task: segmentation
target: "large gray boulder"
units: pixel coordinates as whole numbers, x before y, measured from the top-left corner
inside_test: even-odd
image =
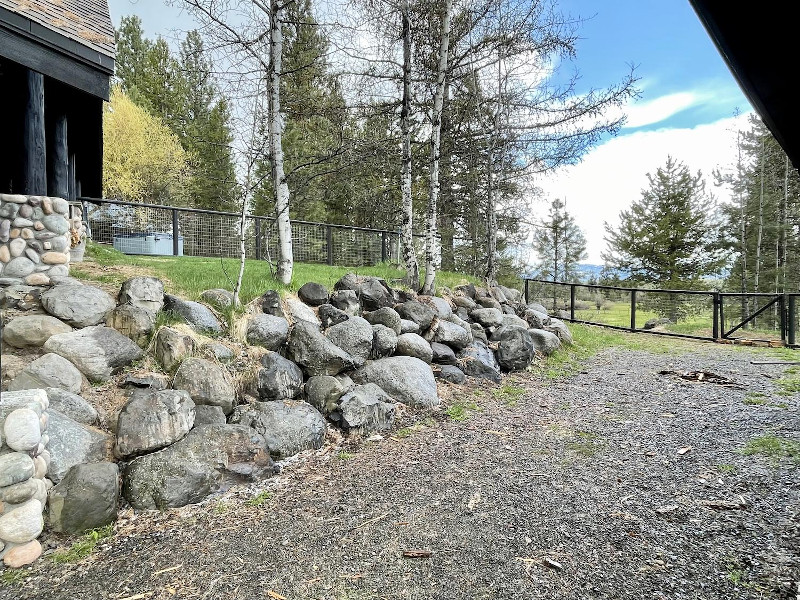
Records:
[[[111,457],[112,437],[99,429],[77,422],[67,417],[56,410],[50,409],[47,433],[49,437],[49,443],[47,447],[51,458],[47,473],[47,477],[55,483],[59,482],[74,465],[81,464],[108,461]]]
[[[464,383],[466,377],[463,371],[456,366],[452,365],[443,365],[434,372],[437,379],[440,379],[449,383],[460,384]]]
[[[42,389],[52,387],[59,388],[74,393],[79,393],[81,389],[83,380],[81,373],[70,361],[56,353],[51,352],[38,358],[33,361],[9,383],[8,391],[16,391],[30,389]]]
[[[430,343],[421,336],[414,333],[406,333],[397,336],[397,344],[395,352],[398,355],[415,357],[427,363],[432,363],[433,352]]]
[[[206,306],[197,302],[185,300],[173,295],[164,294],[164,310],[171,312],[184,320],[191,328],[200,333],[214,335],[220,335],[223,331],[223,326],[217,318],[213,311]]]
[[[92,404],[79,395],[59,388],[49,387],[45,389],[49,402],[49,407],[80,423],[89,425],[93,425],[98,422],[99,416],[97,411]]]
[[[236,399],[235,391],[222,368],[214,362],[202,358],[190,357],[184,360],[176,372],[173,381],[173,388],[177,390],[185,390],[190,396],[194,404],[220,406],[225,414],[232,412]]]
[[[260,399],[266,401],[292,399],[300,394],[303,384],[303,374],[300,368],[294,363],[275,352],[270,352],[261,358],[261,367],[258,372],[257,379],[257,386]]]
[[[465,374],[473,377],[485,379],[498,383],[501,381],[500,367],[493,352],[483,342],[475,340],[472,344],[461,350],[458,354],[458,365]]]
[[[156,321],[156,313],[151,312],[143,308],[129,304],[123,304],[118,306],[109,312],[106,321],[107,325],[118,331],[133,341],[144,349],[149,343]]]
[[[103,382],[132,362],[143,356],[143,351],[137,344],[111,327],[101,326],[92,326],[68,333],[57,334],[49,338],[43,347],[45,351],[57,353],[72,362],[90,381]]]
[[[551,318],[549,324],[543,328],[546,330],[557,335],[560,341],[565,344],[573,344],[573,338],[569,329],[565,323],[559,319]]]
[[[327,288],[321,284],[314,282],[308,282],[299,288],[297,293],[299,298],[305,303],[311,306],[319,306],[328,302],[329,294]]]
[[[373,334],[372,351],[370,357],[376,359],[392,355],[396,352],[398,337],[394,330],[384,325],[378,324],[372,325]]]
[[[437,314],[436,310],[432,307],[414,300],[410,300],[396,306],[395,309],[402,318],[412,321],[419,325],[421,331],[427,330],[430,326]]]
[[[324,415],[329,415],[337,411],[339,407],[339,400],[346,391],[345,387],[340,380],[335,377],[326,375],[322,375],[309,378],[304,387],[306,400],[315,408]]]
[[[430,346],[432,353],[432,362],[437,364],[448,365],[457,365],[457,358],[452,348],[448,345],[437,342],[432,342]]]
[[[262,310],[264,313],[283,318],[286,318],[280,293],[275,290],[267,290],[262,296],[260,301]]]
[[[177,390],[141,391],[134,394],[121,410],[117,418],[115,453],[117,457],[124,459],[161,449],[183,438],[193,428],[195,417],[195,405],[187,391]]]
[[[354,290],[348,289],[336,290],[331,296],[330,301],[331,305],[351,316],[355,316],[361,314],[361,306],[357,292]]]
[[[23,315],[12,318],[3,328],[3,341],[7,344],[16,348],[41,347],[52,335],[70,332],[74,328],[51,315]]]
[[[528,330],[535,348],[539,352],[547,356],[549,356],[561,347],[561,343],[557,335],[549,331],[536,329],[530,329]]]
[[[379,387],[371,382],[357,386],[351,391],[342,396],[340,403],[339,420],[343,428],[351,433],[356,433],[362,435],[367,435],[391,429],[394,423],[395,415],[395,401]]]
[[[122,285],[117,297],[118,303],[134,306],[145,310],[153,314],[157,314],[164,307],[164,286],[161,280],[153,277],[141,276],[136,276],[125,281]]]
[[[492,327],[497,327],[503,324],[503,312],[496,308],[476,308],[470,312],[470,317],[475,321],[485,328]]]
[[[200,297],[203,301],[218,309],[225,310],[233,306],[234,302],[234,297],[231,291],[221,288],[215,288],[202,291]]]
[[[245,425],[255,430],[265,439],[271,455],[275,458],[286,458],[308,449],[319,449],[324,442],[326,427],[324,418],[320,412],[308,403],[295,401],[278,400],[271,402],[260,402],[239,406],[230,417],[230,423]]]
[[[331,341],[312,324],[301,321],[295,324],[292,328],[288,345],[289,351],[295,363],[301,365],[309,376],[320,375],[335,375],[341,372],[355,367],[357,360]]]
[[[370,356],[373,344],[373,327],[365,318],[354,316],[343,322],[332,326],[326,330],[325,335],[328,339],[355,359],[356,366],[362,365]]]
[[[364,318],[373,325],[380,324],[390,328],[398,335],[402,332],[402,320],[399,314],[392,308],[386,306],[375,311],[364,313]]]
[[[57,533],[78,534],[113,523],[117,517],[117,509],[120,490],[118,465],[110,461],[91,464],[81,464],[73,466],[59,484],[52,488],[48,497],[48,517],[50,528]]]
[[[288,296],[284,298],[284,303],[286,310],[287,318],[292,324],[296,324],[302,322],[312,325],[319,329],[322,325],[321,321],[313,309],[297,297],[293,296]]]
[[[498,363],[503,370],[508,371],[521,371],[526,369],[532,362],[536,355],[536,349],[531,335],[526,328],[510,326],[505,326],[500,328],[498,336],[499,340],[496,352],[496,356]]]
[[[162,450],[136,458],[129,463],[123,474],[123,495],[134,509],[156,509],[163,510],[199,502],[229,483],[260,479],[274,474],[274,465],[270,457],[264,438],[249,427],[227,424],[223,425],[206,425],[193,429],[185,438]]]
[[[171,328],[167,327],[161,327],[158,331],[155,338],[154,355],[156,359],[166,372],[170,372],[182,362],[187,357],[192,355],[196,349],[196,343],[193,337]]]
[[[437,317],[441,319],[447,319],[452,313],[452,306],[446,299],[435,296],[419,296],[418,301],[429,306],[433,307],[437,314]]]
[[[277,351],[285,344],[288,338],[289,330],[289,323],[285,318],[268,314],[257,314],[250,318],[247,326],[246,337],[248,344],[260,346],[264,347],[271,351]]]
[[[472,336],[470,332],[460,325],[449,321],[441,320],[437,320],[429,331],[428,335],[432,341],[446,344],[457,350],[463,349],[472,342]]]
[[[104,321],[108,312],[116,306],[114,299],[108,294],[102,290],[90,285],[61,284],[57,285],[42,293],[41,298],[42,306],[48,313],[73,326],[79,328],[96,325]]]
[[[504,314],[503,319],[502,326],[507,327],[515,327],[528,328],[529,326],[528,322],[524,319],[514,314]]]
[[[430,366],[419,358],[403,356],[393,356],[369,362],[353,374],[353,380],[357,383],[373,383],[377,385],[395,400],[412,407],[430,408],[439,404],[436,383]]]
[[[324,304],[318,308],[318,316],[321,322],[323,329],[326,329],[331,326],[345,321],[350,318],[350,315],[344,311],[337,308],[331,304]]]
[[[390,307],[394,304],[392,291],[383,279],[371,276],[359,276],[349,272],[333,285],[336,291],[347,290],[351,290],[355,292],[360,301],[361,307],[366,311],[374,311],[384,307]]]

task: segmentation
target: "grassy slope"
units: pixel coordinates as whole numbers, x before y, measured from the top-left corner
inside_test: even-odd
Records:
[[[239,263],[237,259],[155,256],[134,256],[126,255],[108,246],[90,243],[87,247],[84,259],[86,263],[100,264],[108,268],[99,273],[88,264],[76,263],[71,265],[71,274],[77,278],[94,280],[111,284],[120,284],[130,275],[130,266],[140,270],[140,274],[152,275],[164,280],[168,291],[192,299],[197,299],[204,290],[217,288],[232,289],[238,274]],[[242,303],[247,303],[270,289],[292,292],[307,282],[314,281],[332,289],[335,282],[348,272],[382,277],[394,287],[399,287],[405,272],[389,265],[380,265],[372,267],[344,267],[315,264],[295,263],[292,284],[285,286],[275,281],[270,270],[270,266],[266,261],[247,260],[241,294]],[[468,282],[479,283],[476,278],[449,272],[438,272],[437,277],[438,286],[452,287]],[[129,267],[128,269],[114,269],[114,267]]]

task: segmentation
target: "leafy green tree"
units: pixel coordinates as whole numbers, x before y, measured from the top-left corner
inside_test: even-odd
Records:
[[[535,229],[533,233],[533,248],[539,259],[537,266],[539,277],[543,279],[550,279],[554,281],[576,281],[579,277],[578,264],[587,257],[585,236],[571,214],[565,210],[565,205],[560,199],[554,199],[550,205],[547,218],[540,228]]]
[[[686,165],[669,156],[665,165],[652,174],[648,173],[649,188],[642,190],[641,199],[632,203],[631,208],[620,213],[620,226],[615,228],[605,223],[608,248],[603,257],[609,267],[629,273],[632,280],[639,283],[656,284],[663,287],[682,288],[702,286],[704,277],[718,273],[725,261],[720,245],[714,214],[713,198],[706,193],[701,172],[693,176]]]

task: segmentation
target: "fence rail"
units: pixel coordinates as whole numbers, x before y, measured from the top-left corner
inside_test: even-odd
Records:
[[[797,306],[800,293],[738,293],[715,291],[635,288],[549,281],[524,277],[525,303],[538,302],[551,314],[572,322],[591,324],[629,331],[645,331],[654,334],[712,341],[759,342],[797,347],[796,334],[799,328]]]
[[[101,243],[110,244],[128,254],[218,257],[239,258],[241,250],[239,235],[239,213],[121,201],[109,199],[81,197],[85,221],[88,225],[92,240]],[[401,262],[401,239],[399,231],[292,220],[292,240],[294,261],[345,266],[372,266],[386,261]],[[278,236],[275,218],[247,214],[245,230],[245,255],[258,260],[270,260],[277,257]],[[420,261],[424,250],[424,236],[414,235],[414,246]],[[456,240],[457,246],[465,247],[467,240]]]

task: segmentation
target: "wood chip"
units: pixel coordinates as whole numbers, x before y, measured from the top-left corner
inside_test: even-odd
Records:
[[[548,557],[542,558],[542,564],[550,568],[557,570],[562,570],[563,568],[562,564]]]
[[[408,549],[403,551],[403,556],[409,558],[427,558],[432,555],[432,551],[423,549]]]
[[[177,565],[172,567],[167,568],[157,571],[152,574],[154,576],[179,569],[183,566],[181,565]]]
[[[684,455],[688,453],[689,451],[693,449],[691,446],[685,446],[678,449],[677,452],[678,455]]]
[[[675,511],[679,508],[677,504],[672,504],[670,505],[665,505],[658,508],[656,510],[657,513],[663,514]]]
[[[275,600],[287,600],[287,598],[271,590],[267,590],[267,596],[274,599]]]

